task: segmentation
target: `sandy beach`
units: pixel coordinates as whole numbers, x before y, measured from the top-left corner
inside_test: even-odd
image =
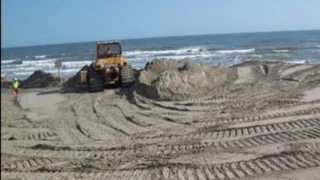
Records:
[[[253,179],[265,180],[269,179],[314,180],[320,179],[320,65],[304,64],[293,64],[281,62],[247,62],[229,67],[218,66],[214,67],[192,62],[157,60],[146,65],[145,69],[136,72],[136,83],[130,88],[115,88],[107,89],[103,92],[91,93],[75,89],[67,91],[58,87],[22,90],[16,99],[7,88],[1,90],[1,179],[28,179],[32,180],[67,179],[97,179],[164,180]]]

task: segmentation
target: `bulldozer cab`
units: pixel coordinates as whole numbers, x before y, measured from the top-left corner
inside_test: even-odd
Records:
[[[118,42],[103,42],[105,43],[98,42],[97,45],[98,58],[102,58],[115,57],[121,56],[122,54],[121,44]]]
[[[112,65],[117,66],[120,64],[121,65],[124,63],[126,63],[126,59],[122,56],[122,50],[120,42],[116,41],[112,41],[110,42],[97,42],[97,58],[95,63],[97,69],[106,68]]]

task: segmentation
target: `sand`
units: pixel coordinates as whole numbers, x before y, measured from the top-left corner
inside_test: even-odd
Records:
[[[9,90],[1,89],[1,179],[101,179],[164,180],[183,179],[187,180],[224,179],[320,179],[320,65],[299,65],[271,62],[249,62],[231,67],[209,67],[198,63],[158,60],[146,65],[145,69],[136,72],[136,83],[130,88],[121,89],[117,88],[107,89],[103,92],[93,93],[55,88],[22,90],[17,98],[13,97]]]

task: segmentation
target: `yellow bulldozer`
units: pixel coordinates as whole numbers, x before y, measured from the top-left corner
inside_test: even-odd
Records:
[[[103,91],[107,86],[112,84],[116,85],[120,85],[123,87],[127,87],[131,86],[134,82],[134,77],[132,67],[127,63],[127,59],[122,55],[122,49],[121,45],[119,41],[108,41],[106,42],[97,42],[97,51],[96,58],[95,62],[91,63],[87,70],[81,71],[80,75],[80,79],[82,84],[87,84],[90,92],[99,91]]]

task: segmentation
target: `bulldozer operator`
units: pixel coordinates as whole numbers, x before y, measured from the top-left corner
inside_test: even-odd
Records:
[[[111,51],[110,47],[107,47],[106,53],[106,57],[112,57],[113,56],[113,52]]]

